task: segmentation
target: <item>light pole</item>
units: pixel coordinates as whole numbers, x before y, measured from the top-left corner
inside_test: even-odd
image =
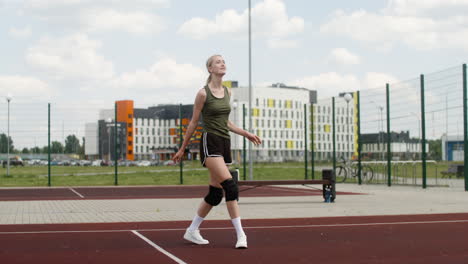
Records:
[[[10,162],[9,154],[10,146],[10,101],[12,100],[12,96],[11,94],[7,94],[6,101],[7,99],[8,111],[7,129],[7,172],[6,176],[8,177],[9,176]]]
[[[349,144],[349,128],[348,124],[349,112],[349,103],[352,99],[352,95],[350,93],[346,93],[344,96],[344,98],[347,104],[346,122],[346,130],[348,138],[347,146],[346,149],[348,153],[347,154],[348,157],[350,153]]]
[[[375,104],[380,113],[380,119],[378,125],[379,133],[378,137],[378,141],[379,151],[381,155],[381,159],[383,160],[383,143],[381,137],[382,139],[382,133],[384,129],[383,126],[383,106],[377,105],[377,103],[373,101],[370,101],[370,102]]]
[[[249,122],[249,132],[253,134],[252,115],[252,82],[251,78],[252,74],[251,65],[251,15],[251,0],[249,0],[248,3],[248,55],[249,77],[249,106],[248,110]],[[249,139],[249,179],[253,181],[253,164],[252,147],[252,143]]]

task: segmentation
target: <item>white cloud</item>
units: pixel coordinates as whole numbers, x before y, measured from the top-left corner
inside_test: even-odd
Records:
[[[308,76],[292,81],[291,84],[307,88],[313,90],[317,90],[319,98],[324,98],[328,97],[335,96],[342,92],[354,91],[361,88],[361,82],[355,75],[349,74],[341,75],[335,72],[328,72],[313,76]]]
[[[384,73],[372,72],[368,72],[367,74],[366,72],[363,82],[363,87],[372,89],[373,88],[385,86],[388,82],[390,84],[399,82],[399,80],[395,77],[389,74]]]
[[[93,0],[22,0],[24,8],[33,9],[49,9],[67,7],[72,7],[70,6],[79,7],[93,5],[99,5],[103,7],[109,6],[127,8],[131,8],[140,7],[144,8],[149,7],[165,7],[169,6],[170,0],[135,0],[131,1],[123,0],[101,0],[97,1]]]
[[[61,79],[95,79],[100,80],[112,78],[114,75],[113,64],[97,53],[101,46],[101,42],[89,39],[87,35],[83,34],[75,34],[59,38],[47,37],[42,38],[33,46],[27,50],[26,57],[27,62],[42,71],[48,73],[51,78],[60,80]]]
[[[24,97],[51,96],[52,90],[47,83],[43,81],[33,77],[17,75],[0,75],[0,94],[5,95],[11,93],[13,97],[17,96]]]
[[[133,91],[134,96],[138,97],[138,94],[143,94],[140,101],[172,103],[184,102],[187,103],[192,103],[199,88],[201,88],[206,79],[207,75],[206,71],[190,64],[180,63],[171,58],[165,58],[156,62],[148,69],[140,69],[133,72],[124,73],[110,82],[110,86],[116,88],[121,91]]]
[[[441,48],[459,48],[468,50],[468,39],[460,36],[466,36],[468,32],[468,16],[465,15],[440,17],[410,16],[394,14],[378,13],[371,13],[364,10],[355,11],[348,14],[338,9],[333,15],[331,19],[320,27],[320,32],[328,34],[333,34],[343,36],[365,43],[367,43],[379,50],[387,50],[392,48],[395,44],[402,43],[417,50],[429,50]]]
[[[385,87],[386,82],[391,84],[399,82],[397,78],[389,74],[374,72],[368,72],[361,78],[352,74],[341,74],[334,72],[328,72],[312,76],[306,76],[299,79],[288,82],[288,84],[304,87],[313,90],[317,90],[319,98],[326,98],[338,95],[340,93],[361,90],[366,90],[381,87]]]
[[[30,27],[18,28],[17,28],[14,27],[9,29],[9,34],[15,37],[20,38],[26,38],[31,36],[32,32]]]
[[[347,65],[355,65],[360,64],[361,61],[359,56],[356,55],[352,53],[348,50],[344,48],[336,48],[331,51],[330,58],[333,61],[340,64]]]
[[[95,9],[83,11],[79,18],[82,26],[88,31],[94,32],[97,31],[124,31],[135,34],[157,33],[163,30],[164,26],[161,18],[150,13],[144,12],[122,12],[111,9]]]
[[[118,0],[102,0],[98,1],[90,0],[24,0],[18,11],[18,13],[24,16],[32,16],[50,24],[76,32],[77,30],[86,32],[117,31],[117,30],[127,32],[134,34],[153,33],[158,33],[165,27],[162,17],[155,15],[155,11],[169,6],[170,0],[136,0],[132,1]]]
[[[284,39],[303,32],[304,28],[304,20],[299,17],[289,17],[287,13],[285,4],[280,0],[265,0],[252,7],[252,25],[253,35],[265,37],[268,39],[270,47],[296,47],[296,42]],[[210,20],[205,18],[197,17],[191,19],[186,22],[179,28],[178,32],[183,35],[196,39],[203,39],[216,34],[223,34],[230,35],[234,38],[240,35],[244,36],[248,28],[248,10],[239,13],[234,10],[226,10],[221,13],[216,15],[214,19]]]
[[[451,8],[468,7],[468,1],[466,0],[413,0],[388,0],[387,6],[384,10],[384,12],[391,13],[399,15],[421,15],[430,10],[438,10],[442,8]]]

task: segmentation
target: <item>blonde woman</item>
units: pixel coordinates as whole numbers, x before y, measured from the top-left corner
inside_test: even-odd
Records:
[[[247,237],[242,227],[238,203],[238,186],[233,180],[227,165],[232,163],[230,148],[230,138],[229,131],[245,137],[256,145],[261,144],[261,139],[256,135],[248,132],[238,127],[228,119],[231,109],[230,104],[231,90],[222,85],[222,79],[226,72],[226,67],[224,59],[219,55],[213,55],[207,61],[206,65],[209,75],[205,87],[199,90],[196,96],[194,106],[192,118],[189,124],[181,147],[172,159],[178,163],[182,158],[186,147],[199,122],[200,114],[203,116],[203,133],[200,148],[201,163],[204,167],[208,168],[210,177],[209,188],[208,193],[198,208],[197,213],[189,227],[184,234],[184,239],[199,245],[210,243],[200,235],[199,227],[212,208],[220,203],[224,194],[228,211],[233,225],[236,231],[237,237],[236,248],[247,248]]]

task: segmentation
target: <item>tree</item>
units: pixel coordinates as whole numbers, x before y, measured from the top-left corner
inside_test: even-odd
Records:
[[[41,152],[41,148],[37,147],[35,147],[31,149],[31,153],[36,154],[40,154]]]
[[[63,153],[64,149],[64,148],[61,142],[55,141],[54,140],[51,144],[51,153]]]
[[[435,160],[441,160],[442,158],[441,140],[439,139],[435,140],[428,140],[429,150],[429,158]]]
[[[29,154],[30,153],[29,149],[25,147],[24,149],[23,147],[22,154]]]
[[[68,135],[65,141],[65,153],[79,153],[80,149],[80,145],[79,140],[75,135]]]
[[[1,134],[0,135],[0,153],[7,153],[8,146],[7,135],[3,133]],[[9,137],[10,147],[10,151],[8,152],[13,153],[14,151],[14,147],[13,142],[11,138],[12,137]]]

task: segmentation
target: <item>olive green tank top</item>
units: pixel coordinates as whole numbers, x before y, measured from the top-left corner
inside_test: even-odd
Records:
[[[203,124],[204,132],[212,133],[225,138],[230,138],[229,132],[227,124],[229,116],[231,110],[230,103],[230,97],[227,88],[223,86],[224,90],[224,98],[218,98],[214,96],[208,86],[207,84],[204,88],[207,96],[202,111]]]

